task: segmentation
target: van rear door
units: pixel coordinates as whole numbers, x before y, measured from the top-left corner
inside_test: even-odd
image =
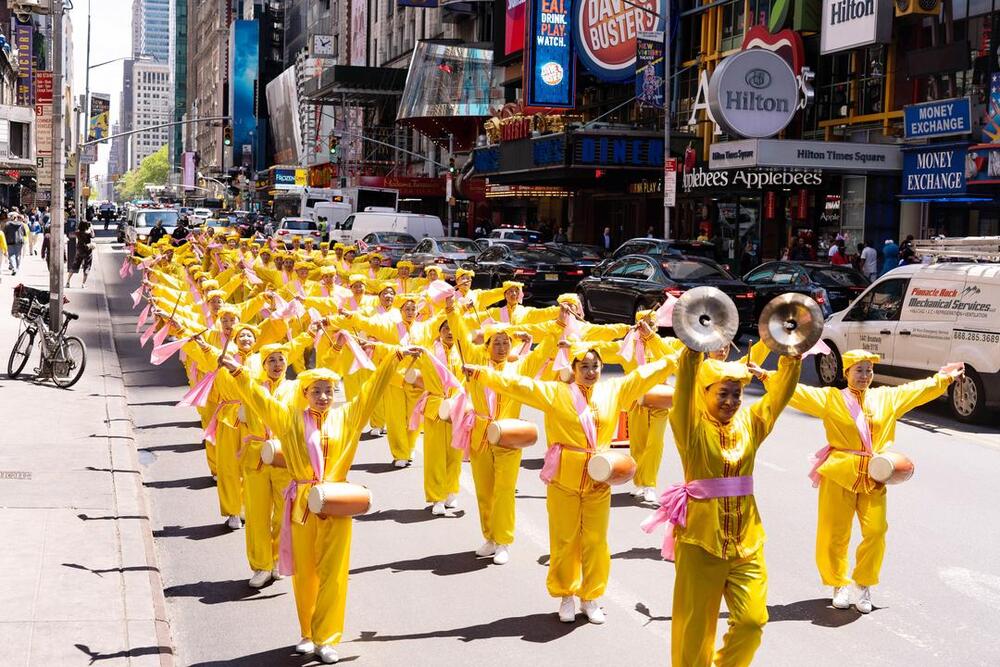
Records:
[[[963,291],[966,278],[962,275],[923,275],[930,272],[916,272],[910,281],[896,332],[897,339],[894,352],[893,365],[898,369],[936,370],[946,363],[951,354],[952,330],[956,321],[955,301]],[[903,371],[904,378],[910,376]]]

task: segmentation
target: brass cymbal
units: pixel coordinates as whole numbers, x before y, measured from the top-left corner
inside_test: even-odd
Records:
[[[707,352],[715,351],[730,343],[737,333],[739,322],[738,312],[734,303],[724,292],[712,286],[701,286],[686,291],[678,300],[673,309],[673,327],[675,335],[688,347],[696,351]]]
[[[758,323],[758,329],[761,339],[769,349],[779,354],[795,356],[803,354],[814,346],[821,338],[824,326],[824,318],[821,307],[810,297],[797,293],[786,293],[773,298],[762,310]]]

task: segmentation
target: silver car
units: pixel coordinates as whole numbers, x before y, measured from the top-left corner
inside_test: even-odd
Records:
[[[479,245],[471,239],[456,237],[423,238],[412,250],[401,257],[400,261],[407,260],[411,261],[419,271],[432,264],[441,268],[446,276],[453,277],[457,268],[461,263],[474,258],[481,253]]]
[[[318,244],[321,240],[322,235],[316,222],[310,219],[293,217],[284,217],[278,225],[276,232],[276,236],[277,240],[286,246],[291,248],[293,237],[299,237],[302,242],[308,237],[313,237],[314,241]],[[230,225],[235,226],[236,222],[231,222]]]

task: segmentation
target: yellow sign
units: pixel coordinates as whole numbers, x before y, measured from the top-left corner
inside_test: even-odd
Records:
[[[308,170],[304,169],[295,169],[295,185],[304,187],[308,185]]]

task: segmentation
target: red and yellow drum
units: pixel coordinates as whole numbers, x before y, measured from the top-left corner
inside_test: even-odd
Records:
[[[311,488],[308,497],[308,507],[310,511],[321,517],[349,517],[364,514],[370,509],[372,501],[372,494],[366,487],[348,482],[327,482],[318,484]]]
[[[634,458],[623,452],[604,451],[593,455],[587,465],[588,474],[594,481],[611,485],[619,485],[624,484],[632,480],[637,470],[637,464]]]
[[[281,442],[275,439],[266,440],[261,450],[261,459],[263,463],[278,468],[286,468],[287,466],[281,447]]]
[[[486,439],[490,444],[510,449],[522,449],[534,445],[538,439],[538,427],[533,423],[519,419],[502,419],[491,422],[487,427],[486,432]]]
[[[915,469],[913,462],[906,456],[897,452],[887,451],[872,457],[869,463],[868,470],[869,476],[877,482],[885,484],[897,484],[907,481],[913,476]]]

